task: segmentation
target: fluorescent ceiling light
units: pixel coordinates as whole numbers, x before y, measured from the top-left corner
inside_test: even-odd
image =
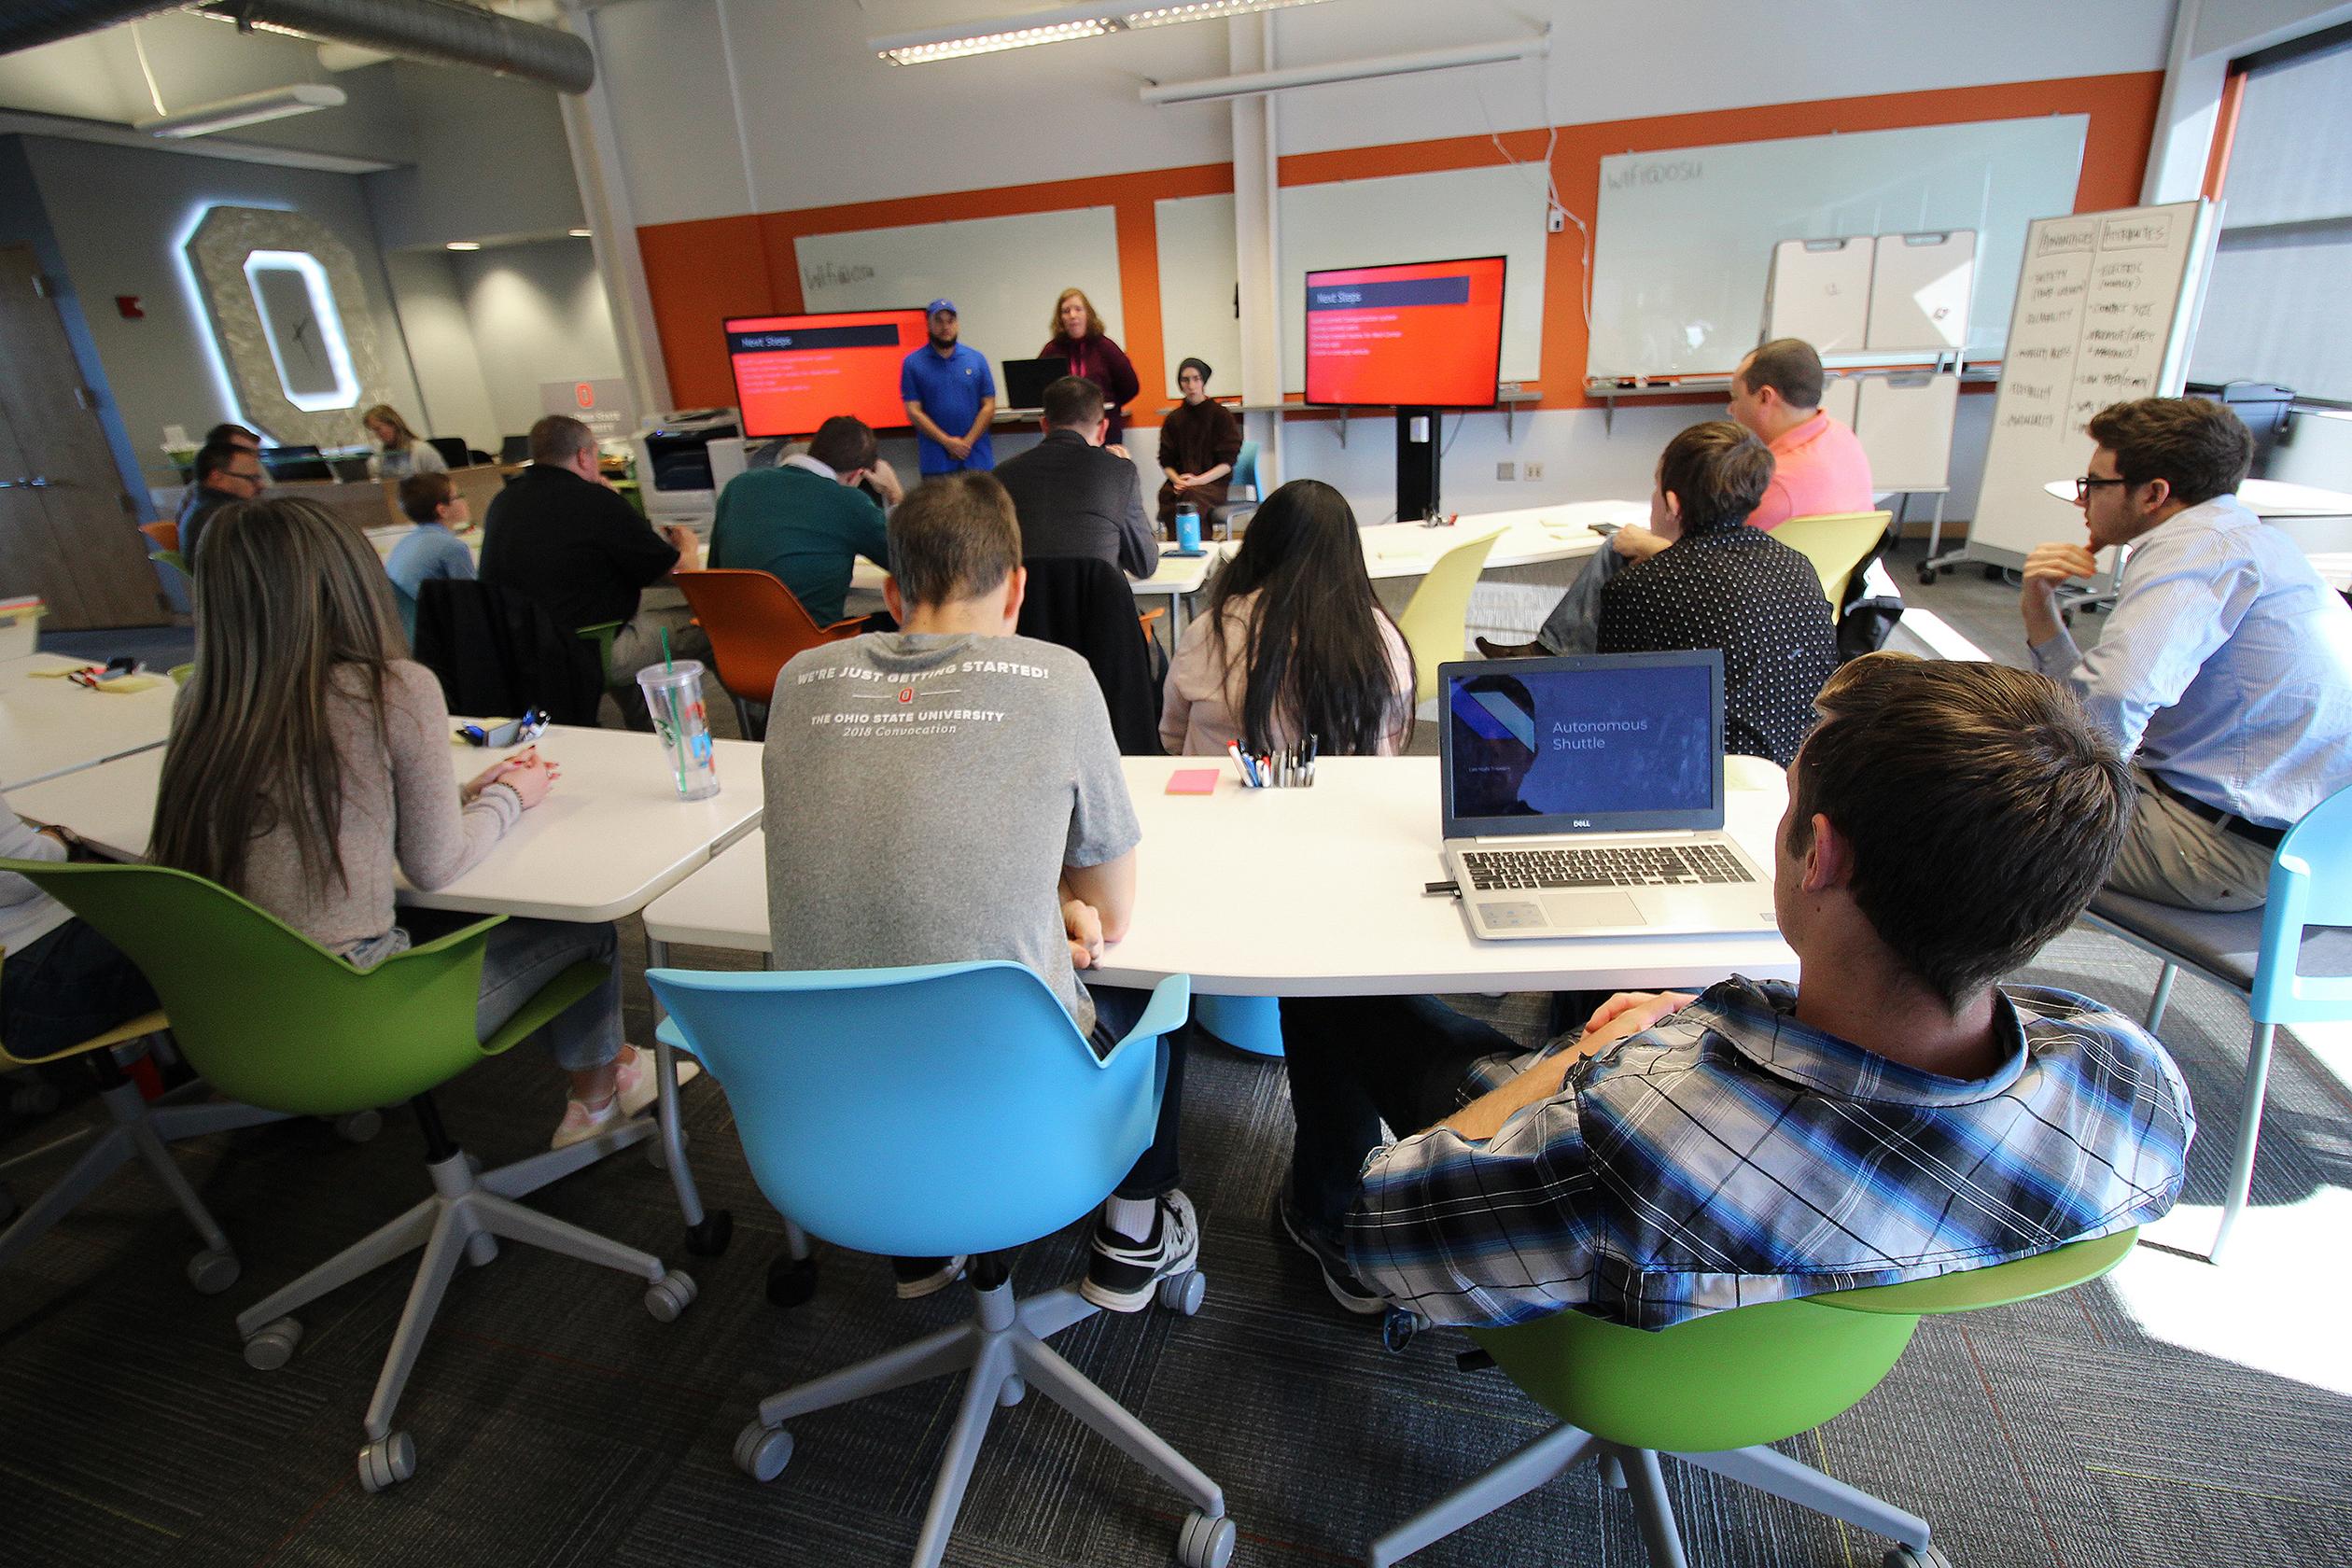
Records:
[[[1295,67],[1181,83],[1155,84],[1141,89],[1140,97],[1144,103],[1161,105],[1221,101],[1301,87],[1390,77],[1424,72],[1542,57],[1548,53],[1548,35],[1501,43],[1465,46],[1357,61]]]
[[[445,248],[451,251],[461,252],[472,252],[481,250],[483,246],[480,242],[467,241],[447,242]]]
[[[968,23],[868,40],[880,57],[899,65],[920,63],[1169,24],[1206,21],[1315,3],[1321,0],[1192,0],[1188,3],[1144,7],[1099,1],[1093,4],[1071,5],[987,22]]]
[[[196,136],[343,105],[348,101],[343,89],[328,85],[298,83],[287,87],[245,94],[134,122],[134,129],[155,136],[176,139]]]
[[[593,230],[585,227],[581,228],[573,228],[567,231],[569,237],[580,239],[593,238]]]

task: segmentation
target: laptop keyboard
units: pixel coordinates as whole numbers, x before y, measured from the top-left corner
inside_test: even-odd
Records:
[[[1748,883],[1756,880],[1724,846],[1713,844],[1693,845],[1464,851],[1461,858],[1476,890],[1538,889]]]

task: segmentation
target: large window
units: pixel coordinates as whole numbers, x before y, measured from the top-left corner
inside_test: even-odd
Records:
[[[2223,186],[2223,228],[2190,371],[2192,381],[2264,381],[2290,387],[2303,397],[2352,402],[2352,35],[2338,28],[2302,51],[2249,62]]]

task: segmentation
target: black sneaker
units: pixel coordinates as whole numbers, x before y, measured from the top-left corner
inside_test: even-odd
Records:
[[[891,1258],[897,1297],[902,1300],[914,1300],[932,1295],[951,1284],[963,1274],[967,1259],[962,1253],[951,1257]]]
[[[1315,1261],[1330,1296],[1351,1313],[1370,1316],[1385,1313],[1389,1305],[1386,1298],[1360,1281],[1351,1271],[1343,1245],[1313,1229],[1296,1211],[1286,1182],[1277,1199],[1276,1211],[1281,1228],[1291,1240]]]
[[[1106,1310],[1127,1313],[1138,1312],[1151,1303],[1160,1279],[1188,1272],[1197,1263],[1198,1238],[1195,1211],[1188,1197],[1179,1189],[1161,1197],[1150,1237],[1139,1242],[1110,1229],[1098,1218],[1087,1272],[1078,1290],[1086,1300]]]

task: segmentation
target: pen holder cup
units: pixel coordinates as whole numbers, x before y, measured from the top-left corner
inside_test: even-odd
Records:
[[[703,667],[698,661],[679,660],[666,668],[656,666],[638,671],[637,679],[681,800],[702,800],[717,794],[721,790],[715,764],[715,752],[702,692]]]

